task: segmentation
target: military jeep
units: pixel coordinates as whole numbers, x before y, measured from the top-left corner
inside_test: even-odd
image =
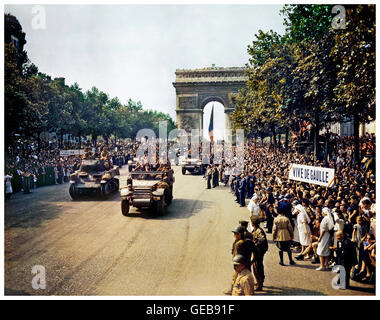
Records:
[[[120,175],[118,166],[111,166],[107,160],[89,160],[82,160],[80,168],[70,175],[70,182],[69,193],[72,199],[75,200],[82,195],[93,195],[98,196],[104,199],[110,194],[118,190],[119,188],[119,181],[118,176]]]
[[[120,186],[121,206],[122,215],[127,216],[131,206],[138,208],[147,208],[159,215],[163,215],[167,206],[171,204],[173,197],[173,187],[174,179],[172,169],[167,174],[162,171],[147,172],[139,171],[133,172],[127,177],[127,181]]]

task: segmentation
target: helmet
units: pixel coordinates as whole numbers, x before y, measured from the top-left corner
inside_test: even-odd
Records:
[[[239,226],[235,228],[236,229],[231,232],[235,233],[244,234],[244,229],[240,226]]]
[[[234,265],[245,264],[247,262],[243,255],[239,254],[238,254],[236,255],[235,255],[233,259],[233,263]]]

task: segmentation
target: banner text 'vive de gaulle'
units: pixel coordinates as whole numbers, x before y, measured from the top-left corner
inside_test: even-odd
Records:
[[[289,164],[289,179],[303,182],[313,184],[315,184],[327,187],[334,187],[334,180],[335,170],[330,168],[317,167],[298,164]]]

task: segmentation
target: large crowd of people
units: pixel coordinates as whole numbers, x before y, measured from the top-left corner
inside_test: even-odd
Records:
[[[266,249],[247,250],[237,244],[245,239],[253,242],[257,248],[266,236],[262,228],[265,222],[266,233],[270,234],[279,251],[279,264],[285,267],[284,252],[286,252],[290,265],[297,264],[296,260],[307,260],[316,265],[316,271],[326,271],[337,265],[344,266],[347,276],[345,285],[348,289],[351,280],[366,282],[374,282],[376,261],[376,205],[375,154],[376,144],[375,135],[366,134],[360,138],[360,162],[354,158],[354,137],[341,137],[331,134],[326,139],[329,143],[327,156],[322,160],[315,159],[312,153],[300,153],[293,144],[286,152],[284,144],[276,147],[269,143],[256,143],[249,141],[245,143],[243,167],[238,169],[224,160],[208,165],[204,176],[207,181],[207,189],[216,187],[221,183],[228,187],[239,206],[248,208],[251,224],[251,233],[247,229],[248,221],[241,221],[241,226],[234,231],[236,235],[233,249],[234,265],[245,274],[241,279],[235,271],[234,281],[251,281],[251,277],[246,274],[252,264],[257,283],[256,290],[263,290],[265,274],[263,260]],[[62,157],[56,141],[45,142],[38,150],[34,141],[20,139],[15,147],[7,150],[5,174],[6,196],[18,191],[67,182],[71,173],[79,168],[81,156]],[[135,165],[135,170],[152,171],[165,165],[160,162],[159,145],[155,146],[155,163],[149,163],[149,155],[146,151],[142,159],[137,159],[140,142],[135,142],[112,144],[108,146],[109,156],[113,164],[121,166],[132,160],[139,160]],[[293,163],[312,166],[333,168],[335,172],[333,188],[289,180],[289,165]],[[94,155],[100,157],[104,144],[99,144],[98,148],[91,149]],[[78,144],[64,146],[70,149],[78,149]],[[90,150],[90,145],[84,142],[83,148]],[[229,293],[235,292],[233,284]],[[253,292],[249,286],[246,292]],[[211,163],[214,156],[211,151]]]
[[[329,158],[322,161],[315,160],[311,154],[301,154],[293,150],[275,150],[270,144],[256,145],[247,142],[245,149],[244,171],[236,173],[233,167],[223,163],[210,165],[206,174],[211,176],[212,187],[218,186],[218,180],[224,183],[236,197],[235,201],[242,207],[246,206],[247,199],[251,219],[258,219],[265,223],[267,231],[279,249],[279,264],[285,266],[283,252],[287,252],[290,265],[295,264],[295,260],[310,260],[310,263],[315,264],[318,271],[326,271],[337,265],[342,265],[347,273],[346,288],[349,288],[349,279],[374,283],[376,259],[376,205],[375,190],[376,186],[375,175],[375,136],[367,134],[360,139],[361,155],[360,163],[356,163],[353,155],[354,142],[352,137],[339,137],[333,134],[329,138]],[[318,185],[289,180],[289,166],[292,162],[305,165],[335,168],[334,187],[330,188]],[[253,258],[247,255],[246,259],[250,260]]]
[[[91,148],[96,156],[100,156],[104,143],[98,144],[96,148],[92,147],[90,141],[85,141],[80,147],[79,143],[65,142],[60,146],[56,138],[49,140],[40,139],[39,148],[36,140],[19,138],[14,145],[6,150],[5,165],[5,194],[6,198],[10,198],[13,194],[21,191],[25,193],[30,193],[33,189],[51,185],[66,183],[69,181],[70,174],[79,169],[82,156],[81,154],[66,156],[61,155],[61,150],[80,150],[84,148]],[[118,142],[109,144],[110,156],[114,164],[121,166],[127,163],[130,158],[131,151],[134,147],[134,143],[126,143]]]

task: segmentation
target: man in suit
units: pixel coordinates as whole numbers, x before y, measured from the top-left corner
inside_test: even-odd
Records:
[[[343,231],[337,231],[335,234],[337,242],[335,247],[330,247],[330,249],[336,251],[337,265],[343,266],[345,270],[345,284],[346,284],[345,288],[348,289],[350,288],[349,280],[350,282],[350,273],[352,268],[357,262],[356,253],[354,245],[349,239],[345,238]]]

